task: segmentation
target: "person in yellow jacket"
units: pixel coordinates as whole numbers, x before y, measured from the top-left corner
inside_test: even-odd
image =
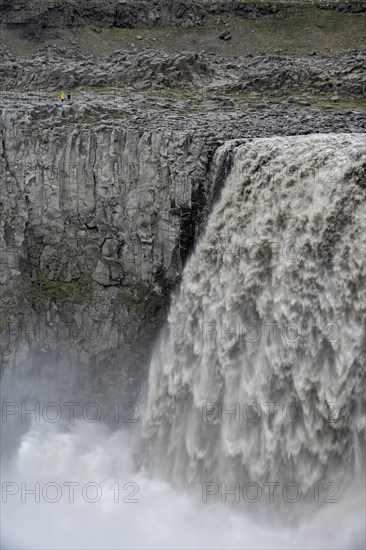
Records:
[[[65,92],[63,91],[61,91],[60,96],[61,102],[63,103],[65,99]]]

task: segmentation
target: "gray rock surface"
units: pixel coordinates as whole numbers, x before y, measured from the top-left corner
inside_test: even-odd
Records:
[[[97,368],[108,352],[120,350],[114,368],[118,370],[122,356],[124,363],[123,376],[128,379],[143,371],[135,362],[148,354],[168,303],[171,288],[180,276],[183,262],[192,243],[203,208],[198,199],[204,192],[208,159],[208,150],[202,137],[191,133],[128,128],[123,125],[108,126],[101,121],[93,127],[67,119],[67,109],[53,108],[46,102],[31,106],[16,101],[2,109],[0,154],[1,164],[1,302],[3,338],[3,358],[8,365],[21,362],[18,354],[21,347],[25,362],[31,353],[52,353],[64,345],[72,355],[70,360],[88,364],[92,355]],[[45,338],[45,331],[51,322],[61,334],[54,340]],[[80,335],[70,344],[67,327],[71,324]],[[22,336],[37,331],[42,337]],[[88,338],[89,331],[97,331],[96,337]],[[74,104],[73,110],[84,106]],[[110,370],[113,362],[109,354]]]
[[[270,2],[251,2],[247,4],[236,0],[213,2],[207,1],[181,0],[177,2],[167,2],[163,0],[136,0],[110,0],[106,2],[102,0],[83,0],[76,2],[72,0],[61,1],[55,0],[41,0],[30,2],[23,0],[0,0],[0,13],[7,25],[21,24],[31,24],[50,28],[62,26],[81,26],[90,23],[113,27],[123,27],[128,28],[162,26],[175,26],[188,28],[202,25],[206,18],[210,15],[230,12],[242,17],[255,18],[278,12],[285,9],[285,5],[275,5]]]
[[[295,93],[311,93],[317,96],[324,96],[335,92],[345,98],[366,98],[366,54],[364,50],[349,51],[332,55],[320,55],[316,57],[296,57],[284,54],[268,54],[248,55],[238,58],[229,58],[188,52],[168,53],[152,49],[146,49],[141,52],[125,51],[117,51],[107,57],[85,56],[72,49],[50,47],[30,57],[16,60],[4,50],[2,54],[2,85],[5,90],[23,90],[69,88],[82,86],[104,88],[109,87],[132,88],[142,90],[172,88],[181,88],[201,91],[203,87],[220,89],[220,93],[243,93],[254,92],[277,97]],[[228,30],[219,35],[225,40],[232,36]]]
[[[281,2],[277,3],[260,1],[243,2],[239,0],[222,0],[213,2],[209,0],[183,0],[168,2],[164,0],[85,0],[35,0],[31,2],[24,0],[0,0],[0,15],[4,23],[11,25],[27,24],[42,28],[64,27],[78,27],[88,24],[96,24],[100,26],[133,28],[140,27],[156,27],[173,26],[187,28],[201,26],[211,16],[229,13],[239,17],[255,19],[273,14],[281,14],[293,9],[293,2]],[[337,1],[323,0],[304,0],[303,3],[311,4],[322,9],[356,13],[364,13],[366,9],[366,0]]]
[[[128,86],[132,85],[140,89],[163,87],[170,87],[174,81],[176,85],[193,86],[201,86],[213,72],[207,61],[203,60],[198,54],[187,52],[171,55],[153,50],[147,50],[140,53],[121,51],[117,51],[106,58],[98,58],[79,55],[77,51],[66,49],[56,49],[50,48],[29,58],[16,61],[4,58],[2,63],[3,73],[3,87],[8,88],[25,89],[43,88],[87,86]]]

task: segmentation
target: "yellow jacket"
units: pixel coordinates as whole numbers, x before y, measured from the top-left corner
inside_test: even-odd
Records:
[[[62,91],[60,95],[60,99],[63,100],[65,99],[65,93]]]

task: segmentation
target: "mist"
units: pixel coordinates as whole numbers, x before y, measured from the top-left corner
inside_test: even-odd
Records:
[[[9,466],[1,472],[3,500],[1,508],[2,549],[47,549],[164,548],[303,549],[362,549],[365,504],[362,495],[362,485],[358,493],[347,494],[337,503],[315,503],[301,510],[302,503],[291,504],[290,508],[298,507],[293,525],[284,518],[274,521],[276,503],[265,503],[267,519],[259,520],[258,509],[263,503],[252,504],[250,509],[243,510],[243,502],[236,504],[229,496],[226,503],[211,499],[202,503],[202,486],[177,490],[167,482],[149,479],[135,469],[130,456],[134,435],[130,430],[111,431],[104,423],[93,424],[78,419],[71,425],[63,426],[46,422],[33,423],[27,433],[22,436]],[[4,497],[4,482],[14,484],[8,490],[18,487],[18,493]],[[34,488],[40,483],[39,502],[35,502]],[[69,483],[78,483],[74,486],[73,503]],[[57,498],[58,502],[48,502]]]

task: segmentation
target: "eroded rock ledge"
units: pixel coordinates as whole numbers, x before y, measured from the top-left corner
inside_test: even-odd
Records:
[[[75,49],[50,47],[24,59],[16,59],[6,52],[0,52],[2,68],[2,90],[30,91],[35,90],[57,90],[63,87],[71,88],[90,87],[105,91],[112,87],[119,88],[118,94],[129,95],[129,88],[141,91],[175,89],[210,95],[256,92],[262,96],[279,97],[302,93],[318,97],[333,93],[342,98],[350,100],[366,100],[366,81],[364,68],[366,64],[366,50],[354,50],[331,55],[308,57],[268,53],[238,57],[224,57],[192,52],[167,53],[156,49],[146,49],[140,52],[117,51],[106,57],[83,55]]]

